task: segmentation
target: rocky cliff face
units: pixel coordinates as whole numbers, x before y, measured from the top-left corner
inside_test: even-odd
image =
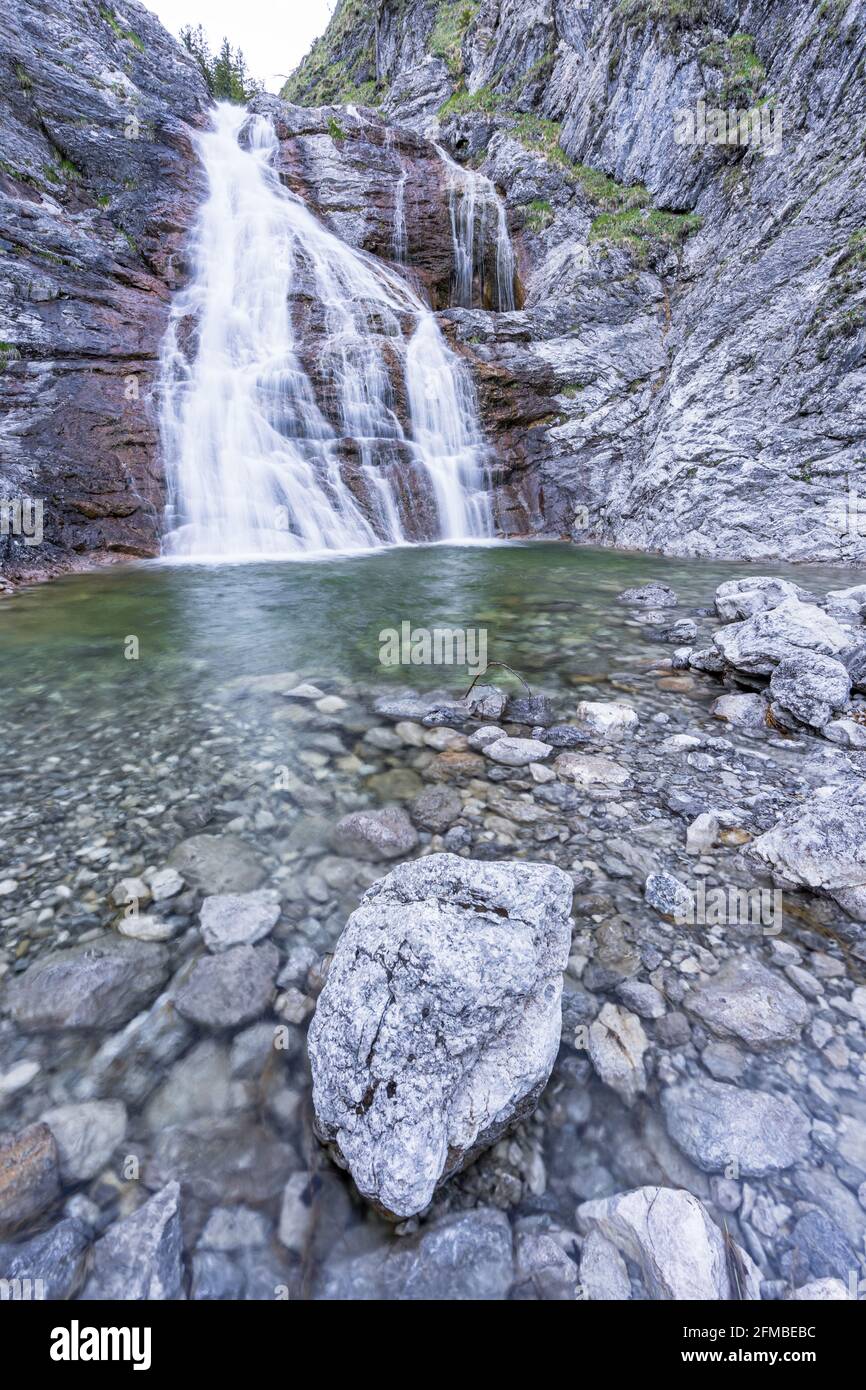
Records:
[[[263,99],[279,128],[282,176],[344,239],[388,261],[402,260],[436,310],[445,333],[471,362],[492,455],[498,525],[507,533],[537,532],[679,554],[848,561],[866,559],[863,363],[866,340],[863,115],[866,102],[864,6],[831,0],[815,8],[771,0],[341,0],[330,27],[276,100]],[[184,276],[183,245],[203,188],[190,136],[206,119],[208,98],[197,68],[136,0],[118,10],[86,0],[37,0],[21,18],[2,3],[0,231],[0,502],[43,499],[45,543],[31,547],[5,504],[0,531],[0,570],[8,577],[67,566],[79,557],[152,554],[158,548],[163,488],[150,390],[172,285]],[[471,308],[455,308],[451,175],[435,144],[501,190],[517,257],[516,310],[499,313],[481,285]],[[310,366],[315,367],[315,306],[297,305],[307,317]],[[396,245],[401,208],[406,242]]]
[[[191,144],[192,127],[203,122],[209,99],[198,70],[145,7],[131,0],[118,7],[87,0],[35,0],[21,8],[2,0],[0,18],[0,491],[5,509],[0,541],[0,571],[8,577],[69,567],[79,557],[153,554],[157,548],[163,498],[154,420],[148,399],[172,285],[183,272],[181,248],[202,190]],[[44,543],[29,545],[7,504],[23,498],[43,501]]]
[[[475,364],[486,425],[515,492],[535,498],[535,524],[585,540],[677,553],[847,561],[866,559],[866,461],[863,456],[866,245],[864,226],[864,5],[836,0],[809,7],[787,0],[440,0],[342,0],[326,33],[288,83],[283,96],[296,103],[346,102],[376,107],[382,119],[432,136],[494,180],[506,198],[525,298],[518,312],[449,311],[450,333]]]

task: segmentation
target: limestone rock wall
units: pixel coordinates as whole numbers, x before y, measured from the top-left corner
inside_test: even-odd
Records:
[[[866,340],[863,117],[866,100],[864,4],[835,0],[817,7],[791,0],[511,0],[343,0],[326,34],[286,85],[292,102],[345,101],[375,105],[384,118],[426,132],[493,178],[506,197],[527,296],[521,313],[503,316],[455,314],[453,332],[475,363],[489,432],[513,478],[539,501],[544,528],[580,539],[679,554],[853,562],[866,558],[863,383]],[[741,119],[765,121],[761,144],[688,142],[688,121],[717,108],[727,114],[720,134],[738,139]]]
[[[2,0],[0,14],[0,498],[42,500],[44,543],[32,546],[7,522],[0,537],[0,573],[10,578],[45,573],[115,555],[150,555],[157,551],[163,496],[151,388],[172,285],[184,274],[182,246],[203,189],[191,142],[195,127],[205,121],[209,99],[198,69],[144,6],[131,0],[115,7],[89,0],[30,0],[24,7]]]

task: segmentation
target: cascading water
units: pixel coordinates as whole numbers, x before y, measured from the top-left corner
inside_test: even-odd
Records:
[[[338,240],[280,182],[272,164],[278,143],[271,121],[224,104],[217,108],[214,129],[199,139],[210,192],[197,221],[191,283],[174,301],[161,362],[161,428],[169,485],[165,554],[203,558],[229,558],[358,549],[406,539],[406,499],[397,477],[380,466],[380,458],[397,450],[426,479],[437,519],[432,539],[458,540],[486,536],[491,529],[483,447],[471,382],[462,363],[446,345],[431,312],[401,276]],[[307,362],[311,342],[292,323],[292,295],[301,295],[315,316],[316,363]],[[402,364],[409,407],[408,435],[395,409],[390,372]],[[347,448],[358,467],[346,467]]]
[[[454,303],[461,308],[484,307],[485,292],[489,292],[493,308],[501,312],[515,309],[515,265],[513,249],[508,230],[504,205],[490,178],[457,164],[438,144],[437,150],[447,168],[454,265]],[[485,284],[485,262],[491,219],[494,223],[495,282],[491,292]],[[474,288],[478,277],[481,305],[476,305]]]
[[[407,257],[407,233],[405,217],[405,186],[408,175],[404,169],[398,180],[395,193],[395,202],[393,236],[394,259],[401,263],[405,262]]]
[[[392,246],[393,258],[399,263],[405,263],[407,259],[408,247],[405,214],[405,190],[408,172],[400,159],[401,170],[396,186],[393,219]],[[393,128],[389,127],[386,132],[386,145],[392,148],[395,144]]]

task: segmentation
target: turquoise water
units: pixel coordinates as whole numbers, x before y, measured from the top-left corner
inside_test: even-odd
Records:
[[[408,620],[414,626],[473,626],[487,629],[488,660],[503,660],[539,683],[560,686],[576,669],[603,674],[625,660],[665,653],[615,600],[621,589],[657,578],[675,587],[681,598],[675,617],[711,603],[714,589],[721,581],[749,572],[744,565],[688,561],[549,543],[472,547],[433,546],[401,548],[327,561],[212,566],[148,564],[111,568],[34,587],[0,602],[0,641],[6,661],[0,710],[35,684],[56,700],[85,694],[87,701],[123,703],[131,693],[146,687],[156,699],[172,700],[180,690],[207,692],[210,682],[287,669],[377,683],[409,683],[430,688],[443,684],[443,668],[384,669],[379,663],[379,631]],[[854,582],[858,575],[827,567],[772,565],[755,570],[789,577],[820,592]],[[129,636],[138,638],[138,660],[124,658]],[[454,671],[456,690],[464,675]]]

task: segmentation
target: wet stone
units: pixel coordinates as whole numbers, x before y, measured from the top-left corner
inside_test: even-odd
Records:
[[[175,1300],[184,1298],[180,1204],[180,1189],[177,1183],[170,1183],[132,1214],[115,1223],[93,1247],[91,1270],[81,1296],[83,1300]]]
[[[274,983],[279,961],[278,953],[271,943],[258,946],[236,946],[215,956],[200,957],[188,978],[175,995],[175,1006],[182,1016],[201,1026],[216,1029],[233,1029],[250,1022],[266,1011],[273,999],[275,991]]]
[[[92,1101],[79,1104],[69,1104],[56,1107],[43,1113],[40,1121],[49,1126],[57,1144],[62,1180],[67,1183],[86,1181],[96,1176],[107,1163],[125,1135],[127,1126],[126,1108],[121,1101]]]
[[[26,1228],[58,1199],[60,1194],[59,1159],[56,1142],[48,1126],[40,1123],[29,1126],[16,1134],[0,1139],[0,1238],[7,1238]]]
[[[398,807],[387,807],[380,810],[359,811],[350,813],[338,822],[333,832],[332,843],[338,853],[366,860],[377,861],[407,856],[416,848],[418,841],[417,833],[405,811]]]
[[[163,946],[111,936],[106,936],[87,944],[51,953],[36,960],[31,967],[8,986],[5,1003],[7,1010],[19,1027],[28,1032],[52,1032],[71,1029],[108,1031],[125,1023],[142,1008],[151,1002],[168,975],[168,956]]]
[[[280,905],[278,897],[267,889],[251,893],[215,895],[204,898],[199,914],[200,930],[205,943],[212,952],[220,952],[237,945],[253,945],[268,935],[280,917]]]
[[[723,1173],[733,1162],[744,1176],[762,1176],[788,1168],[805,1156],[809,1148],[810,1123],[803,1111],[789,1098],[718,1082],[700,1079],[669,1088],[662,1093],[662,1106],[668,1131],[676,1144],[705,1172]]]
[[[809,1007],[802,997],[782,976],[751,957],[731,957],[709,981],[690,990],[683,1001],[685,1009],[698,1018],[718,1036],[739,1039],[751,1048],[759,1049],[797,1040],[810,1015]]]
[[[249,893],[260,887],[266,876],[266,870],[259,856],[246,841],[234,834],[217,835],[196,835],[178,844],[169,855],[168,865],[179,873],[187,884],[209,895]]]
[[[0,1280],[22,1281],[22,1288],[30,1281],[30,1287],[38,1291],[32,1296],[40,1296],[52,1301],[64,1301],[72,1298],[81,1286],[84,1274],[86,1254],[90,1244],[90,1230],[84,1223],[72,1217],[60,1221],[48,1230],[21,1242],[0,1245]]]

